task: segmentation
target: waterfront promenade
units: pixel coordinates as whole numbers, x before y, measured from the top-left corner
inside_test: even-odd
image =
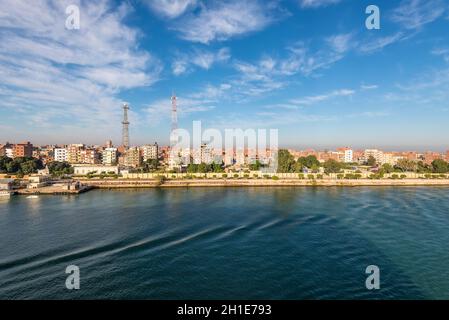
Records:
[[[449,186],[449,179],[404,179],[400,180],[386,179],[346,179],[342,180],[328,179],[317,179],[311,180],[301,179],[281,179],[277,180],[269,179],[193,179],[186,180],[182,179],[170,179],[159,181],[152,179],[144,179],[96,180],[92,179],[90,180],[81,180],[82,183],[96,188],[114,189],[121,188],[129,188],[186,187],[274,187],[315,186],[329,187],[342,186],[435,186]]]

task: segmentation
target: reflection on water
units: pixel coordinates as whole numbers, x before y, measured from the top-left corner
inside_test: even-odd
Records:
[[[108,298],[199,299],[220,298],[249,299],[432,298],[449,299],[449,252],[446,245],[449,241],[449,209],[448,188],[396,188],[392,187],[366,188],[303,188],[190,188],[102,191],[98,190],[77,196],[39,196],[36,200],[18,196],[0,202],[0,298]],[[69,293],[65,288],[65,266],[76,263],[81,269],[81,290]],[[365,267],[371,264],[379,265],[381,272],[381,291],[365,290]]]

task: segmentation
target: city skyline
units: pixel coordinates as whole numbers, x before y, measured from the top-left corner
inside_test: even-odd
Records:
[[[38,144],[86,143],[101,144],[106,140],[121,141],[122,103],[130,104],[130,146],[156,142],[162,145],[169,145],[171,94],[174,90],[178,96],[179,126],[189,130],[193,120],[200,120],[210,128],[279,128],[279,147],[296,148],[333,149],[343,146],[389,150],[445,151],[449,149],[447,120],[449,115],[449,37],[445,32],[449,23],[449,7],[444,1],[322,1],[214,1],[206,2],[189,0],[120,2],[103,0],[95,4],[83,1],[41,1],[31,5],[23,1],[0,0],[5,12],[0,20],[0,74],[3,82],[0,88],[0,137],[2,143],[30,140]],[[80,30],[66,30],[66,6],[73,3],[79,6],[81,18]],[[366,30],[366,6],[376,4],[381,12],[381,30]]]

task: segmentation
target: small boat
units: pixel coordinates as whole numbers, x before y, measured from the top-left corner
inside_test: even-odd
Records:
[[[39,197],[36,195],[31,195],[26,197],[28,199],[36,199]]]

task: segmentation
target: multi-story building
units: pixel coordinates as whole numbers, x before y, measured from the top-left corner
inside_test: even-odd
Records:
[[[65,148],[55,148],[53,152],[54,154],[54,160],[58,162],[67,162],[68,160],[68,150]]]
[[[158,144],[156,143],[152,145],[145,145],[140,147],[140,149],[143,161],[146,162],[147,160],[154,159],[158,159]]]
[[[77,164],[75,163],[80,163],[81,155],[81,151],[84,147],[84,145],[82,144],[70,144],[67,149],[67,161],[70,163]]]
[[[85,148],[80,150],[80,156],[79,163],[86,164],[98,164],[100,163],[99,154],[95,149],[91,148]]]
[[[376,161],[376,163],[381,164],[385,163],[384,158],[384,153],[381,151],[377,149],[366,149],[364,152],[363,161],[366,162],[372,155]]]
[[[124,158],[124,166],[129,167],[139,167],[141,164],[141,159],[140,152],[139,148],[135,147],[132,147],[125,151]]]
[[[345,147],[343,148],[338,148],[337,151],[339,155],[339,161],[347,163],[349,163],[353,162],[353,151],[351,148]]]
[[[200,158],[201,163],[211,164],[214,160],[214,155],[213,148],[206,144],[202,144],[200,148]]]
[[[13,158],[24,157],[32,157],[33,155],[33,145],[29,142],[22,142],[24,143],[15,144],[13,147]]]
[[[117,148],[105,148],[102,152],[102,161],[103,165],[113,165],[117,163]]]

